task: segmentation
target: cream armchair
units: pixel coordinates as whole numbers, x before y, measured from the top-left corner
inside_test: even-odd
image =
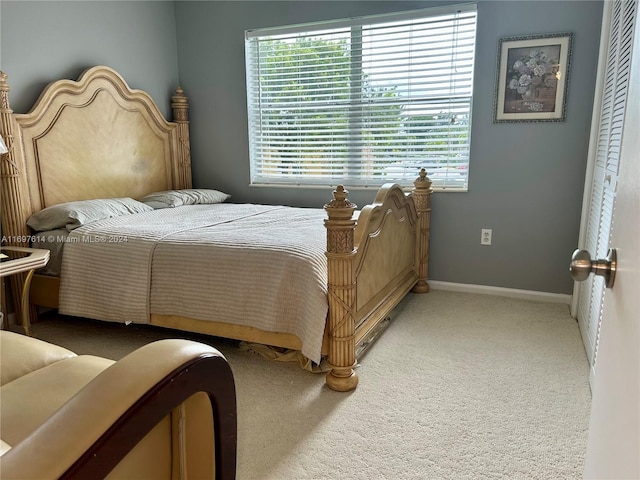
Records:
[[[229,365],[221,353],[207,345],[185,340],[163,340],[146,345],[118,361],[87,355],[77,355],[69,350],[33,338],[7,331],[0,331],[0,476],[3,480],[92,479],[160,480],[195,479],[235,479],[237,435],[236,402],[234,379]]]

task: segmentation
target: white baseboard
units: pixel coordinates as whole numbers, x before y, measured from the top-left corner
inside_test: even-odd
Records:
[[[572,296],[567,294],[558,294],[554,293],[515,289],[491,286],[477,285],[427,280],[430,287],[435,290],[444,290],[468,293],[494,295],[513,298],[536,301],[565,304],[570,305]]]

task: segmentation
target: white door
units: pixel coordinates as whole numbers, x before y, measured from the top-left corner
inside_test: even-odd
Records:
[[[627,100],[633,35],[637,9],[637,0],[613,0],[604,3],[600,56],[589,152],[589,163],[581,228],[580,246],[591,254],[593,258],[605,258],[609,247],[619,169],[620,149],[623,136],[622,124],[630,104]],[[591,383],[595,377],[599,335],[602,317],[602,305],[605,287],[603,278],[591,276],[587,281],[575,284],[572,312],[578,319],[587,355],[591,367],[590,378]]]
[[[618,262],[614,287],[605,291],[602,321],[598,351],[598,368],[592,383],[593,400],[584,475],[585,479],[640,479],[640,139],[640,31],[637,10],[633,42],[633,58],[630,64],[630,76],[627,112],[625,116],[618,183],[617,187],[611,243],[617,250]]]

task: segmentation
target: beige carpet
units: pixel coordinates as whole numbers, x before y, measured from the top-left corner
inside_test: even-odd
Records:
[[[239,427],[238,479],[318,479],[582,479],[591,398],[588,383],[588,366],[576,321],[570,318],[567,305],[540,303],[483,295],[434,291],[425,295],[410,294],[394,312],[390,326],[360,360],[358,390],[347,395],[326,389],[323,375],[310,373],[292,364],[276,363],[240,349],[236,342],[147,327],[58,318],[38,322],[33,329],[37,337],[63,345],[79,353],[90,353],[117,359],[143,343],[169,336],[192,338],[211,343],[224,353],[232,366],[237,384]]]

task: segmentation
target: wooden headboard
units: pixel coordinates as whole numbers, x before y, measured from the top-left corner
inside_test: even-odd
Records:
[[[30,235],[25,222],[33,213],[51,205],[84,199],[125,197],[138,198],[154,191],[191,187],[191,173],[187,98],[179,87],[172,99],[174,122],[167,121],[149,95],[141,90],[132,90],[118,73],[109,67],[99,66],[86,70],[77,81],[62,80],[49,84],[28,114],[13,114],[8,99],[9,88],[7,75],[0,71],[0,132],[10,151],[1,157],[3,235],[7,244],[25,246],[28,242],[19,240]]]

